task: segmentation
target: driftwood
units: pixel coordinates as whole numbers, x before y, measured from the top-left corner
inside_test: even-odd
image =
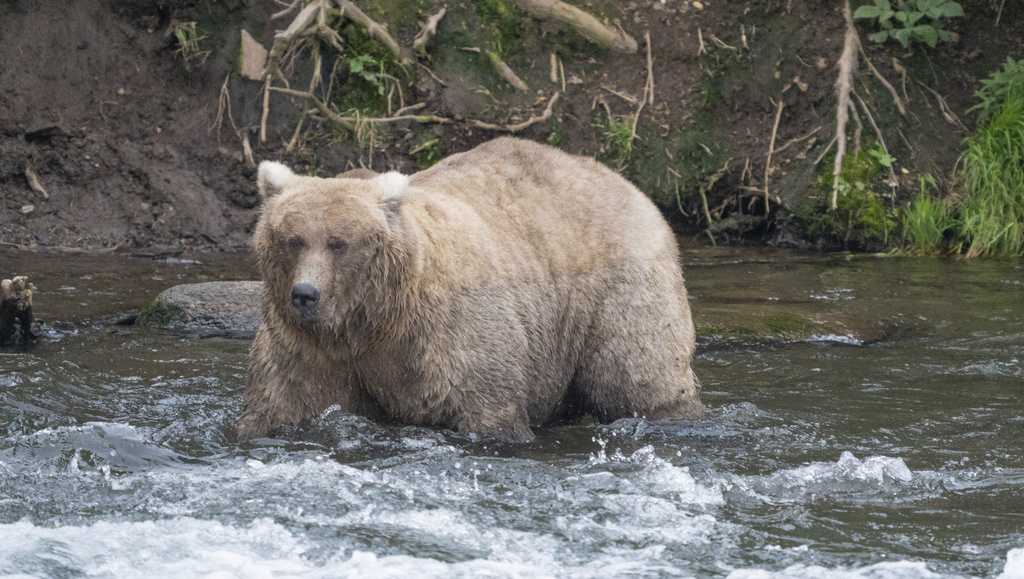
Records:
[[[522,9],[538,19],[555,21],[571,27],[592,42],[610,50],[627,53],[634,53],[638,51],[638,45],[637,41],[620,28],[612,28],[604,24],[592,15],[576,7],[559,0],[515,0],[516,4]]]
[[[25,276],[17,276],[10,279],[3,279],[0,283],[0,346],[19,343],[25,345],[34,340],[32,298],[35,288]]]

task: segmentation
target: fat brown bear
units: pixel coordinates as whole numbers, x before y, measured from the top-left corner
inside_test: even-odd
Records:
[[[695,418],[702,414],[698,383],[691,366],[695,337],[675,237],[651,201],[622,177],[597,162],[529,141],[501,137],[413,175],[360,173],[338,179],[297,176],[280,163],[262,162],[257,181],[265,203],[252,241],[265,285],[264,322],[251,349],[249,382],[237,431],[242,439],[267,434],[277,426],[297,424],[337,404],[345,411],[393,423],[437,426],[529,441],[532,427],[586,412],[605,422],[622,417]]]

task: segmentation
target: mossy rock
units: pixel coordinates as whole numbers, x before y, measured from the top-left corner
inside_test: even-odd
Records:
[[[694,316],[698,340],[703,348],[768,346],[802,342],[815,343],[831,343],[858,346],[882,341],[898,333],[902,325],[897,320],[848,319],[835,315],[799,311],[781,306],[757,306],[733,304],[729,306],[694,306]]]
[[[245,339],[252,339],[262,320],[261,308],[262,300],[262,283],[257,281],[239,281],[235,282],[211,282],[174,286],[162,292],[141,311],[137,323],[141,326],[166,330],[191,336],[204,337],[218,336]]]

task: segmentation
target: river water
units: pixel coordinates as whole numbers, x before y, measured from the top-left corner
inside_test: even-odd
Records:
[[[510,446],[423,428],[382,427],[329,409],[313,428],[284,439],[239,446],[222,435],[239,410],[248,344],[224,339],[189,339],[113,324],[164,287],[183,282],[252,277],[245,258],[202,258],[200,264],[125,258],[47,257],[0,252],[0,273],[29,272],[38,284],[37,317],[49,320],[46,340],[28,352],[0,351],[0,575],[47,577],[737,577],[1024,577],[1024,261],[964,262],[949,260],[695,251],[685,257],[694,310],[743,311],[778,307],[898,322],[880,341],[868,343],[842,336],[754,346],[703,340],[696,363],[709,413],[704,421],[650,423],[636,418],[605,426],[583,423],[542,430],[533,444]]]

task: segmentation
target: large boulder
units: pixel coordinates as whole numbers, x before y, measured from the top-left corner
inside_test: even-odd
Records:
[[[253,338],[261,322],[262,283],[258,281],[222,281],[180,285],[172,287],[160,293],[139,315],[138,325],[156,327],[193,336],[206,337],[218,336],[245,339]]]

